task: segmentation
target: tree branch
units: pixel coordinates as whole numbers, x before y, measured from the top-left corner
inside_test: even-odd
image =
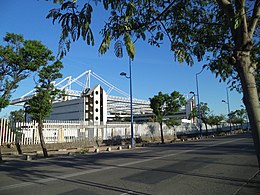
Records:
[[[232,22],[232,20],[235,16],[234,10],[232,5],[230,1],[226,0],[216,0],[222,10],[226,15],[227,19],[229,23],[229,26],[231,30],[232,35],[235,41],[236,41],[236,35],[234,27],[234,22]]]
[[[176,1],[172,1],[165,9],[165,10],[162,11],[158,16],[148,23],[149,24],[151,24],[156,21],[160,19],[160,17],[164,15],[173,5],[175,2]]]
[[[176,1],[172,1],[159,15],[151,20],[151,21],[144,23],[141,24],[136,26],[130,30],[135,30],[141,28],[145,26],[147,26],[153,23],[158,20],[172,7],[175,2]],[[150,1],[149,2],[150,4]]]
[[[167,31],[167,29],[165,25],[163,25],[165,24],[160,21],[161,24],[164,29],[166,34],[169,39],[169,40],[172,44],[172,39],[170,35]]]
[[[257,24],[259,20],[260,16],[260,0],[256,0],[254,7],[253,13],[252,14],[251,21],[249,25],[248,31],[249,33],[249,37],[252,38],[254,32]]]
[[[239,38],[239,40],[237,40],[237,46],[241,47],[242,45],[243,47],[248,45],[248,27],[246,15],[245,10],[245,0],[236,0],[235,3],[236,10],[236,14],[239,14],[240,21],[238,26],[236,27],[237,35]],[[237,20],[237,18],[234,19]],[[238,17],[237,15],[236,17]]]

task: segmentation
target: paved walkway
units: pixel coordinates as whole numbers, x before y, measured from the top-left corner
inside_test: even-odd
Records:
[[[259,171],[251,178],[250,178],[248,182],[241,186],[241,188],[233,195],[260,195],[260,173]]]

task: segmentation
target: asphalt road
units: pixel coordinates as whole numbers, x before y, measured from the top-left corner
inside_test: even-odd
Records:
[[[218,194],[222,195],[231,194],[260,194],[260,182],[256,181],[248,184],[249,179],[253,177],[258,170],[257,162],[251,136],[243,134],[243,135],[228,136],[195,141],[161,145],[159,146],[139,148],[129,150],[90,154],[79,156],[66,156],[28,161],[14,160],[0,164],[0,194],[39,195],[43,194],[50,195],[74,195],[86,194],[97,195],[117,195],[136,194],[140,195],[153,194],[179,194],[183,195],[187,194]]]

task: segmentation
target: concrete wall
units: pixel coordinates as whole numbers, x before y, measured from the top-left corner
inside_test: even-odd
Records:
[[[84,116],[84,103],[85,99],[84,97],[80,97],[82,98],[70,100],[62,102],[58,102],[53,104],[53,110],[51,114],[48,118],[48,120],[83,120]]]

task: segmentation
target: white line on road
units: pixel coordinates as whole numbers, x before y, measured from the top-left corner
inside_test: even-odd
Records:
[[[209,148],[217,146],[242,140],[247,138],[239,138],[241,139],[237,139],[229,141],[219,143],[210,145],[208,146],[203,146],[196,149],[186,150],[177,153],[164,155],[163,156],[153,157],[136,161],[126,163],[120,164],[122,165],[110,166],[106,166],[99,169],[94,169],[78,172],[64,175],[60,176],[51,176],[47,178],[43,179],[36,180],[31,182],[24,182],[16,184],[0,187],[0,191],[2,191],[16,188],[29,186],[32,185],[46,183],[52,181],[56,181],[61,179],[65,179],[79,176],[92,173],[98,172],[106,170],[114,169],[115,168],[128,166],[132,165],[146,162],[159,159],[170,157],[186,153]]]

